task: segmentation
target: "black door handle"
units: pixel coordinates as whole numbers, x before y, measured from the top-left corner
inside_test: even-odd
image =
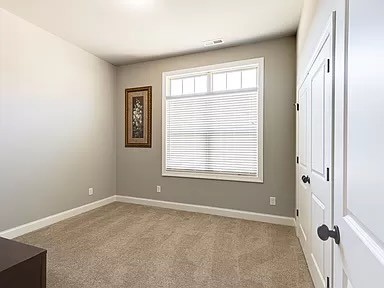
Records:
[[[310,177],[307,175],[303,175],[302,178],[301,178],[304,183],[306,183],[310,184]]]
[[[340,244],[340,232],[338,226],[334,225],[334,230],[329,230],[328,226],[324,224],[323,226],[318,227],[317,232],[318,235],[321,240],[326,241],[330,238],[333,238],[336,244]]]

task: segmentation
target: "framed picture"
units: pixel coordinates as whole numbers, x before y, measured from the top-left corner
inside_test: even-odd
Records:
[[[125,90],[125,147],[135,147],[150,148],[152,143],[152,137],[151,133],[152,127],[152,122],[151,118],[152,110],[152,86],[148,86],[144,87],[130,88]]]

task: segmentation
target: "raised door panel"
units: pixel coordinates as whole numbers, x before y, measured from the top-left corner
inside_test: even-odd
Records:
[[[299,138],[299,146],[298,144],[299,152],[299,160],[300,168],[305,170],[308,166],[307,145],[308,147],[307,141],[308,143],[308,129],[307,104],[308,90],[307,83],[305,83],[302,88],[299,95],[299,107],[302,109],[299,109],[298,117],[299,121],[299,132],[298,130]]]
[[[325,63],[326,59],[320,59],[322,64],[318,67],[315,67],[316,71],[315,71],[311,80],[311,95],[312,103],[311,110],[312,108],[311,131],[311,148],[312,160],[311,164],[312,172],[324,177],[325,139],[325,82]],[[322,54],[319,56],[323,56]]]
[[[309,244],[311,233],[311,209],[310,211],[311,195],[310,186],[302,181],[301,178],[304,175],[308,175],[310,169],[309,154],[310,147],[308,145],[310,138],[310,127],[309,123],[310,115],[308,96],[309,98],[309,87],[308,82],[305,82],[299,92],[299,102],[298,125],[299,128],[298,133],[298,139],[299,159],[297,180],[298,190],[298,204],[300,215],[298,223],[299,229],[299,237],[305,250],[310,248],[310,244]]]
[[[347,206],[348,211],[375,237],[384,244],[384,227],[383,223],[384,215],[384,187],[383,183],[384,145],[384,131],[383,127],[384,119],[384,83],[382,70],[384,63],[384,34],[383,30],[384,24],[383,17],[384,5],[382,1],[373,0],[369,9],[355,0],[351,2],[350,38],[349,55],[349,64],[348,123],[348,145],[347,154],[348,168],[347,185],[348,189]],[[373,7],[374,2],[379,6]]]
[[[325,286],[325,276],[327,272],[325,262],[324,256],[326,251],[326,247],[325,243],[318,238],[317,233],[317,227],[325,223],[326,219],[326,208],[323,203],[321,203],[316,197],[312,197],[312,223],[314,224],[312,227],[312,257],[315,265],[316,271],[319,276],[321,285]]]

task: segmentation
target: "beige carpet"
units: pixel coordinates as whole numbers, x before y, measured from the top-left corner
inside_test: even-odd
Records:
[[[141,287],[208,287],[291,288],[295,287],[306,288],[313,287],[303,254],[293,228],[256,222],[185,212],[120,203],[114,203],[18,238],[19,241],[38,246],[48,250],[48,288],[54,288]]]

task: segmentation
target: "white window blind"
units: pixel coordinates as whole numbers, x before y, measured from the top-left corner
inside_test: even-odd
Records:
[[[163,176],[195,177],[217,179],[262,182],[262,138],[263,58],[194,69],[164,73],[163,82],[164,87],[163,104]]]

